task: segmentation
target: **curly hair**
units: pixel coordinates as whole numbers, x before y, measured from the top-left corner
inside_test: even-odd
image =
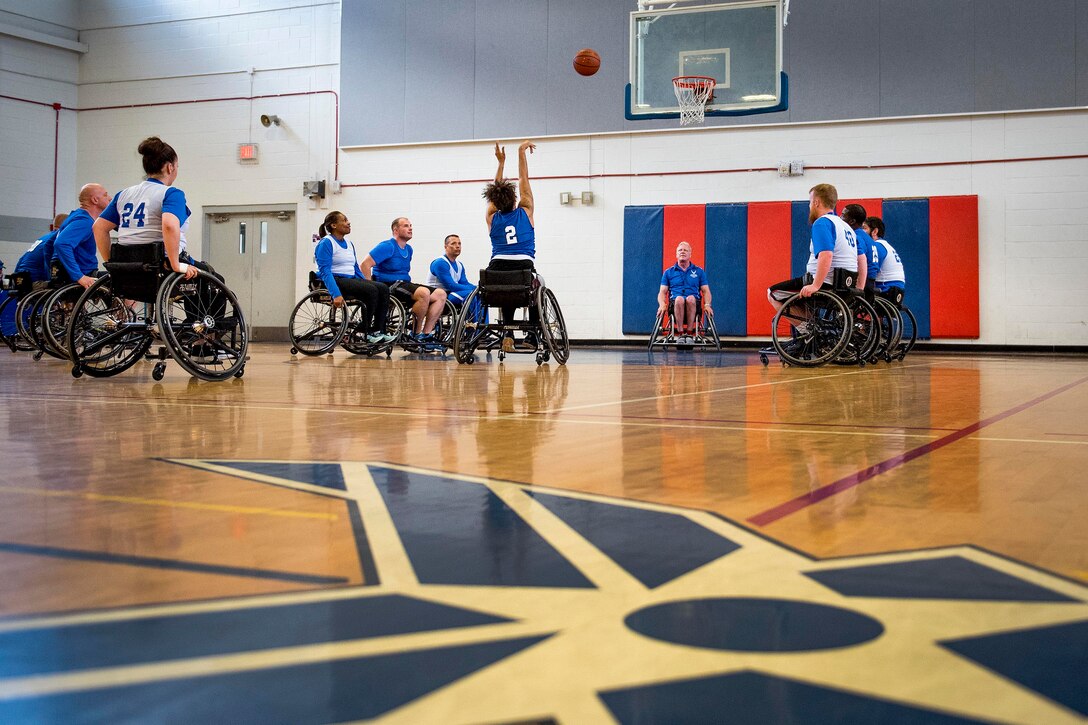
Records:
[[[502,180],[487,184],[482,194],[483,198],[495,206],[498,211],[504,213],[508,213],[514,210],[517,202],[516,188],[513,182],[508,180]]]

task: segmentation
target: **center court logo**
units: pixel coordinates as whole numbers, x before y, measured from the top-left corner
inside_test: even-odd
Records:
[[[1075,663],[1088,649],[1088,612],[1084,587],[969,547],[827,561],[811,559],[708,512],[635,502],[379,463],[185,460],[174,463],[343,500],[351,514],[364,585],[300,593],[0,623],[0,720],[112,721],[136,718],[195,721],[336,722],[382,717],[394,722],[687,722],[691,721],[788,722],[895,720],[961,722],[991,719],[1060,722],[1088,711]]]

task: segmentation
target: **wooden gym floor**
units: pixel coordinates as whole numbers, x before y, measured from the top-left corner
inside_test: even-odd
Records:
[[[576,348],[565,368],[518,356],[463,366],[437,356],[291,358],[285,345],[257,344],[243,378],[219,384],[192,381],[173,363],[157,384],[147,362],[113,379],[73,379],[62,362],[0,354],[0,722],[336,722],[375,718],[390,722],[874,722],[1082,722],[1088,711],[1088,363],[1084,356],[913,354],[900,364],[808,370],[761,365],[753,353],[670,353]]]

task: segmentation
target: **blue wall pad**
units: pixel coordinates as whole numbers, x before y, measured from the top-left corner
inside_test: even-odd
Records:
[[[746,203],[708,204],[706,208],[705,257],[707,274],[713,299],[714,321],[719,335],[742,336],[747,335],[747,283],[748,207]]]
[[[664,231],[664,206],[627,206],[624,211],[623,276],[622,333],[627,334],[651,334],[657,309],[656,299],[663,271],[662,242]]]
[[[905,302],[915,315],[918,325],[918,338],[923,339],[931,338],[930,313],[930,236],[929,199],[909,199],[905,200],[884,200],[882,207],[882,217],[886,227],[886,239],[897,250],[903,262],[907,278]],[[978,269],[971,269],[968,273],[977,275]]]
[[[532,496],[646,586],[655,588],[740,548],[738,544],[732,542],[680,515],[614,505],[561,496],[531,492]],[[655,532],[649,537],[646,532]]]
[[[809,257],[811,253],[811,242],[810,225],[808,219],[810,209],[808,201],[792,201],[791,206],[791,278],[800,277],[805,273]]]
[[[462,585],[595,588],[586,578],[517,514],[484,485],[455,479],[418,474],[371,465],[370,472],[383,498],[420,583]]]

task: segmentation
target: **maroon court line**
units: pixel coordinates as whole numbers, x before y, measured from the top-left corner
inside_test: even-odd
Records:
[[[816,503],[861,484],[879,475],[906,463],[957,441],[999,421],[1023,411],[1071,389],[1088,381],[1088,377],[1085,377],[987,419],[972,424],[949,435],[888,459],[786,502],[748,518],[747,521],[757,526],[766,526]]]
[[[915,430],[920,431],[954,431],[958,429],[942,427],[874,425],[808,423],[804,422],[778,421],[765,421],[741,419],[724,419],[695,417],[653,416],[624,415],[617,419],[621,422],[628,420],[643,420],[670,423],[690,422],[695,423],[728,423],[748,425],[771,426],[819,427],[824,428],[845,428],[859,430],[878,430],[901,431]],[[563,413],[570,418],[615,418],[607,414]],[[532,414],[549,414],[557,411],[528,411]]]

